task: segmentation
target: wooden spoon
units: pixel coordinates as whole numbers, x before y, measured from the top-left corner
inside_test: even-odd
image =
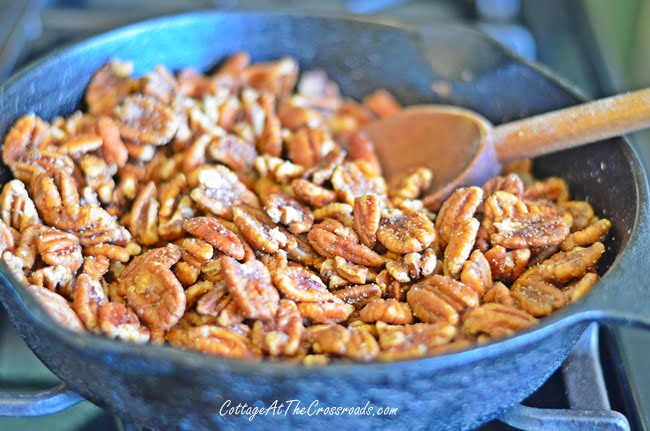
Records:
[[[433,170],[434,178],[432,186],[424,200],[425,206],[436,211],[447,197],[458,187],[481,184],[501,172],[502,164],[524,158],[529,158],[570,148],[650,127],[650,88],[591,102],[496,126],[475,112],[457,107],[441,105],[421,105],[409,107],[396,114],[372,123],[366,130],[375,145],[386,177],[390,178],[421,166],[428,166]]]

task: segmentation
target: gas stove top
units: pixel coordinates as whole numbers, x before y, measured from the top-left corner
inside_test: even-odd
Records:
[[[435,22],[462,22],[487,32],[525,57],[541,61],[576,84],[588,95],[595,97],[632,85],[612,72],[611,56],[602,45],[607,39],[598,23],[598,11],[580,0],[569,5],[560,0],[541,2],[512,0],[440,1],[414,0],[334,0],[328,2],[289,0],[141,0],[137,2],[122,0],[105,1],[99,0],[0,0],[0,81],[28,62],[56,48],[110,29],[147,18],[198,9],[299,11],[304,12],[377,15],[420,25]],[[499,420],[483,426],[480,430],[509,430],[518,429],[541,430],[650,430],[650,335],[639,331],[603,328],[591,325],[565,363],[540,389],[521,405],[510,410]],[[0,306],[0,391],[40,390],[56,385],[57,379],[37,359],[14,330]],[[89,402],[85,401],[63,412],[38,418],[0,418],[0,430],[112,431],[139,429],[116,418]],[[650,166],[650,150],[641,153],[646,159],[646,166]],[[641,148],[650,138],[636,137]]]

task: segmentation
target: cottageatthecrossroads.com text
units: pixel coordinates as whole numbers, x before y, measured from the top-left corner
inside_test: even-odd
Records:
[[[308,404],[303,403],[299,399],[281,401],[275,400],[268,406],[264,406],[250,405],[246,403],[239,403],[235,404],[230,400],[226,400],[221,406],[219,410],[219,416],[236,415],[247,416],[249,421],[253,421],[257,416],[282,416],[295,415],[318,416],[342,416],[346,415],[355,416],[396,416],[398,412],[398,407],[372,406],[368,400],[364,406],[323,406],[317,399]]]

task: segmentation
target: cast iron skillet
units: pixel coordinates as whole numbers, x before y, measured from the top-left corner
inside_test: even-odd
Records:
[[[588,322],[593,321],[650,327],[650,290],[646,289],[649,226],[648,183],[636,155],[624,140],[617,139],[539,159],[536,166],[538,176],[560,175],[568,179],[576,199],[587,198],[598,212],[614,222],[601,269],[608,272],[584,299],[542,320],[540,325],[513,337],[453,354],[418,360],[360,365],[341,363],[318,369],[280,363],[246,363],[161,347],[127,345],[97,336],[72,334],[53,323],[3,267],[0,297],[15,327],[42,361],[73,390],[120,417],[158,429],[271,429],[300,429],[316,423],[329,429],[354,429],[469,430],[493,418],[534,391],[559,366]],[[478,111],[495,123],[575,104],[582,100],[575,92],[540,68],[527,64],[484,36],[461,27],[435,26],[424,31],[391,24],[370,23],[357,20],[264,14],[199,13],[155,20],[118,30],[55,53],[21,72],[0,88],[0,137],[20,115],[32,111],[49,120],[59,114],[69,114],[80,105],[84,88],[94,71],[112,57],[134,60],[136,73],[148,71],[160,62],[175,70],[187,65],[206,70],[230,53],[247,49],[256,60],[274,59],[286,54],[296,56],[303,68],[323,67],[347,95],[359,98],[380,87],[388,88],[404,104],[435,102],[457,104]],[[246,416],[222,416],[219,410],[225,401],[269,406],[275,400],[300,400],[304,407],[318,399],[320,406],[363,406],[367,401],[376,406],[399,407],[398,416],[264,416],[250,422]],[[450,84],[452,93],[437,94],[430,89],[433,82]],[[7,168],[3,168],[3,183],[10,178]]]

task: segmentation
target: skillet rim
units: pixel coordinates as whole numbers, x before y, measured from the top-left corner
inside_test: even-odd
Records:
[[[612,275],[630,253],[630,246],[637,237],[643,209],[643,203],[647,204],[648,188],[647,179],[636,151],[624,137],[616,137],[616,143],[629,163],[633,176],[637,198],[633,225],[629,237],[606,272],[597,284],[601,286],[596,292],[591,291],[577,303],[573,303],[541,319],[538,324],[504,338],[492,340],[484,344],[474,344],[464,349],[435,356],[386,362],[377,361],[365,363],[336,361],[324,367],[310,367],[285,361],[273,362],[268,361],[254,362],[212,356],[189,350],[183,350],[169,346],[137,345],[110,339],[89,332],[77,333],[67,330],[50,317],[20,282],[16,280],[4,263],[0,261],[0,280],[21,307],[17,312],[24,313],[28,323],[51,334],[55,339],[100,361],[118,355],[136,357],[150,361],[165,361],[175,366],[188,367],[198,370],[238,373],[250,375],[280,377],[301,377],[317,375],[358,373],[359,367],[373,372],[394,371],[396,366],[420,364],[430,370],[445,368],[451,365],[477,361],[515,350],[565,328],[582,322],[594,320],[598,314],[598,310],[589,309],[585,300],[599,294],[606,285],[612,282]],[[287,16],[303,19],[324,19],[396,29],[408,33],[416,42],[420,36],[419,28],[394,19],[303,13],[292,13],[257,11],[228,12],[209,10],[163,16],[134,23],[58,48],[23,67],[0,86],[0,108],[3,104],[2,97],[7,89],[46,63],[54,61],[60,56],[95,45],[107,43],[114,39],[123,39],[171,25],[180,25],[185,22],[235,16],[252,17]],[[432,27],[438,29],[452,29],[463,32],[492,45],[510,60],[531,70],[576,99],[577,103],[588,100],[583,93],[565,79],[557,76],[546,67],[523,58],[489,36],[467,25],[452,23],[435,23]]]

